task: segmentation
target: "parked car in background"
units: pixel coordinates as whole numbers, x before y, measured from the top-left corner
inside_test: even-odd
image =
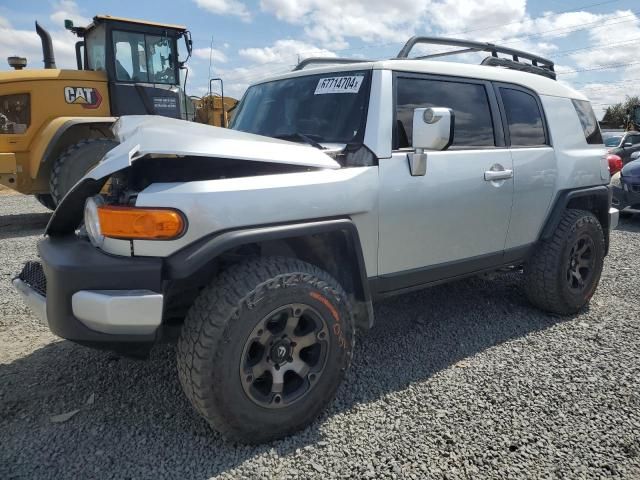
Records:
[[[640,152],[640,132],[628,131],[630,132],[618,131],[603,131],[602,134],[605,146],[609,149],[609,153],[620,156],[624,164],[630,162],[632,153]]]
[[[640,210],[640,150],[630,155],[630,161],[624,166],[620,172],[612,176],[610,185],[613,195],[612,204],[620,210],[620,215],[627,217]]]

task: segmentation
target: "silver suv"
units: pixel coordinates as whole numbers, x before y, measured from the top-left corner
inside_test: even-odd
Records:
[[[292,72],[249,87],[228,130],[161,117],[122,117],[113,131],[119,144],[63,198],[39,244],[40,262],[29,262],[13,283],[58,336],[83,344],[141,354],[159,340],[177,338],[178,376],[191,403],[214,428],[232,439],[255,443],[285,436],[309,424],[330,401],[350,365],[356,330],[374,326],[373,300],[476,274],[510,267],[523,270],[526,293],[535,306],[557,314],[573,314],[586,305],[598,285],[611,229],[617,225],[618,211],[610,208],[609,172],[598,124],[587,98],[554,80],[553,62],[534,55],[490,44],[419,37],[410,40],[397,58],[385,61],[361,62],[332,59],[308,59]],[[407,58],[414,44],[437,43],[492,53],[480,66]]]

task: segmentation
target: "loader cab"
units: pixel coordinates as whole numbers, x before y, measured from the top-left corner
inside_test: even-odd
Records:
[[[76,58],[78,69],[82,70],[103,71],[107,74],[111,114],[115,116],[143,114],[158,115],[176,118],[185,118],[185,97],[180,85],[180,69],[183,65],[178,56],[178,40],[183,39],[189,56],[191,52],[191,35],[183,26],[162,24],[107,16],[95,16],[91,25],[85,28],[74,27],[71,21],[65,21],[65,27],[78,35],[81,39],[76,45]]]

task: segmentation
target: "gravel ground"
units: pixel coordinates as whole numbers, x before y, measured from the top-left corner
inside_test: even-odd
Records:
[[[183,396],[177,380],[173,346],[157,347],[148,361],[134,361],[56,339],[30,315],[11,288],[10,279],[24,261],[35,256],[35,243],[46,221],[46,212],[31,197],[4,195],[0,201],[0,478],[338,478],[640,478],[640,326],[638,319],[640,218],[624,221],[615,233],[600,286],[588,310],[572,318],[551,317],[530,307],[521,293],[518,275],[502,276],[494,280],[472,279],[385,301],[376,305],[377,327],[358,341],[352,371],[330,409],[310,427],[296,436],[263,446],[249,447],[226,443],[195,414]],[[65,422],[53,422],[52,416],[80,410]]]

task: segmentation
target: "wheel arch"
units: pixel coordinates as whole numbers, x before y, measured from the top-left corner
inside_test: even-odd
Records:
[[[99,138],[113,138],[110,128],[115,121],[116,117],[58,117],[51,122],[40,132],[37,142],[32,146],[33,160],[30,165],[32,178],[43,178],[47,180],[52,166],[56,158],[69,146],[84,139]]]
[[[600,223],[605,234],[605,240],[606,252],[608,252],[609,244],[609,233],[610,229],[609,220],[609,209],[611,205],[611,191],[609,187],[604,185],[590,187],[570,190],[560,192],[548,217],[540,235],[540,240],[547,240],[551,238],[560,221],[564,213],[568,209],[576,209],[585,210],[593,213]]]
[[[301,223],[260,226],[220,232],[206,237],[168,257],[165,262],[165,275],[170,281],[187,282],[191,279],[201,282],[207,281],[226,263],[235,261],[248,256],[287,256],[301,260],[314,265],[330,274],[341,284],[353,302],[356,325],[362,329],[371,328],[374,320],[371,296],[363,254],[357,229],[349,218],[338,218]]]

